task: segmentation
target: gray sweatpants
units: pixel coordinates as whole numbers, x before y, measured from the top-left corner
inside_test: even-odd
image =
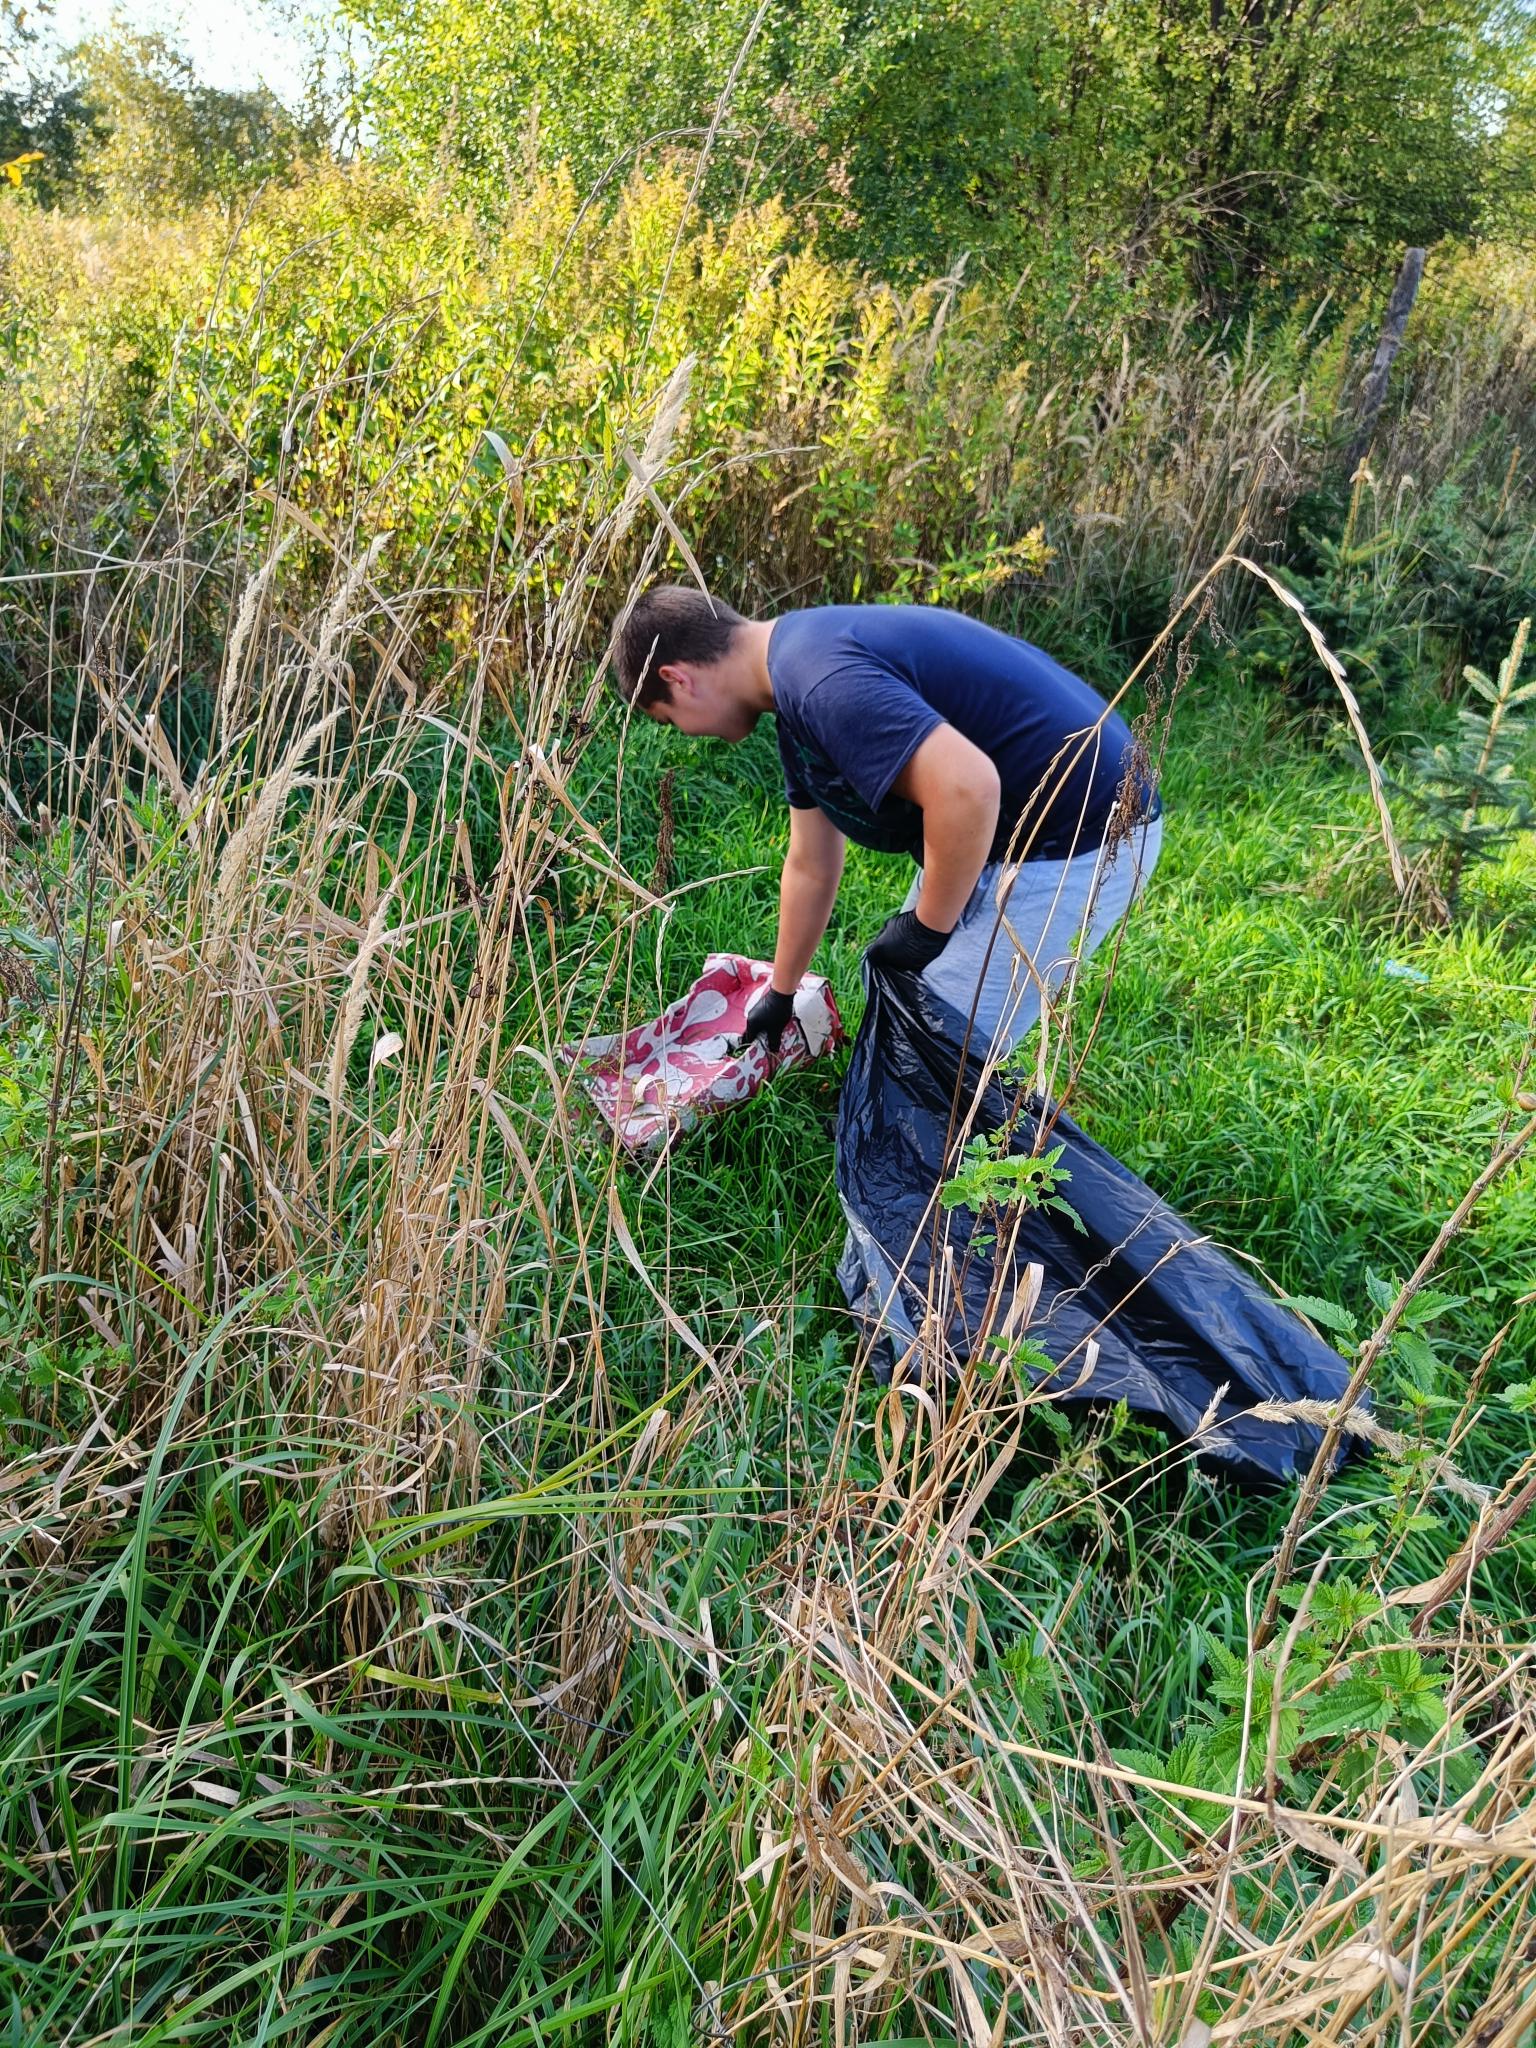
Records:
[[[1034,1027],[1046,998],[1053,998],[1132,906],[1157,862],[1162,844],[1162,815],[1140,822],[1112,849],[1096,848],[1070,859],[990,863],[983,871],[945,951],[924,971],[923,980],[964,1022],[971,1019],[970,1052],[1000,1060]],[[914,909],[923,879],[919,870],[903,907]]]

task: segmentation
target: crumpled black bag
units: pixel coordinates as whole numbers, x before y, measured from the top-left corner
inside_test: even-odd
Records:
[[[1285,1480],[1309,1468],[1323,1435],[1317,1422],[1257,1418],[1258,1404],[1337,1400],[1351,1377],[1345,1361],[1224,1253],[1198,1233],[1064,1112],[1049,1114],[1046,1149],[1059,1145],[1070,1180],[1059,1190],[1086,1228],[1038,1207],[1025,1214],[991,1327],[997,1331],[1030,1263],[1043,1268],[1043,1284],[1026,1332],[1056,1364],[1050,1383],[1064,1401],[1127,1402],[1133,1411],[1163,1419],[1177,1439],[1189,1438],[1223,1388],[1215,1422],[1201,1434],[1195,1452],[1203,1467],[1254,1487]],[[973,1061],[955,1094],[965,1023],[914,975],[871,972],[867,1005],[840,1097],[835,1178],[849,1227],[838,1279],[866,1330],[875,1377],[885,1382],[911,1356],[927,1306],[935,1240],[941,1246],[942,1289],[955,1288],[944,1333],[949,1348],[963,1361],[981,1328],[999,1249],[968,1250],[979,1220],[966,1209],[940,1210],[934,1189],[952,1174],[963,1146],[948,1136],[957,1099],[961,1117],[975,1096],[980,1069]],[[1006,1124],[1010,1104],[995,1076],[970,1130],[988,1134]],[[1042,1107],[1034,1101],[1018,1122],[1012,1149],[1033,1151]],[[1090,1336],[1099,1346],[1091,1376],[1079,1384]]]

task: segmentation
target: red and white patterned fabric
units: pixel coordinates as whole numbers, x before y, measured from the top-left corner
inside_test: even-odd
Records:
[[[845,1039],[831,984],[823,977],[806,976],[796,992],[793,1021],[786,1026],[775,1054],[759,1039],[740,1055],[729,1049],[745,1028],[748,1008],[770,982],[771,963],[728,954],[710,954],[698,981],[656,1019],[620,1034],[592,1038],[565,1048],[593,1105],[628,1152],[656,1154],[667,1149],[700,1119],[752,1098],[774,1075],[824,1056]]]

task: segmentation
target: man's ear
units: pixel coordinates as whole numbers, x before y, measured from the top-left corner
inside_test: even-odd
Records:
[[[667,686],[669,693],[676,694],[679,690],[691,697],[695,692],[694,682],[690,671],[683,667],[675,664],[667,664],[658,668],[656,672],[658,679]]]

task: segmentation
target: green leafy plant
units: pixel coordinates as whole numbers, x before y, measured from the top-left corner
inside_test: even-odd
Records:
[[[937,563],[896,556],[891,595],[903,601],[955,606],[994,595],[1021,579],[1040,577],[1054,557],[1055,550],[1046,544],[1043,527],[1037,524],[1015,540],[1004,542],[996,531],[989,532],[979,546],[961,552],[948,545]]]
[[[1131,1843],[1135,1866],[1146,1871],[1184,1858],[1194,1840],[1219,1828],[1231,1813],[1223,1801],[1201,1798],[1202,1791],[1230,1796],[1261,1784],[1270,1766],[1288,1798],[1306,1803],[1326,1775],[1344,1783],[1367,1779],[1382,1734],[1422,1748],[1445,1728],[1448,1718],[1445,1672],[1399,1635],[1400,1623],[1385,1618],[1379,1593],[1361,1580],[1346,1578],[1287,1591],[1287,1605],[1300,1611],[1286,1642],[1243,1655],[1209,1629],[1200,1632],[1199,1648],[1207,1676],[1181,1737],[1166,1754],[1133,1748],[1116,1753],[1127,1767],[1189,1788],[1143,1811],[1143,1830]],[[1440,1762],[1459,1785],[1475,1780],[1477,1766],[1471,1754]]]
[[[1080,1233],[1086,1230],[1079,1216],[1055,1190],[1070,1180],[1070,1171],[1060,1165],[1064,1145],[1038,1155],[1013,1152],[1007,1129],[971,1139],[955,1174],[940,1187],[941,1202],[946,1209],[969,1208],[981,1219],[1018,1206],[1048,1210],[1067,1218]],[[983,1249],[995,1242],[995,1232],[971,1237],[972,1248]]]
[[[1013,1642],[998,1658],[994,1670],[999,1681],[1005,1680],[1017,1704],[1022,1721],[1038,1724],[1050,1708],[1054,1692],[1054,1673],[1051,1659],[1040,1633]]]
[[[1412,1401],[1433,1399],[1440,1389],[1446,1368],[1434,1344],[1434,1326],[1466,1304],[1463,1296],[1427,1286],[1413,1295],[1405,1306],[1384,1353],[1384,1363],[1398,1396]],[[1310,1295],[1282,1295],[1284,1305],[1309,1318],[1332,1335],[1346,1340],[1353,1349],[1363,1336],[1357,1316],[1339,1303]],[[1394,1308],[1399,1290],[1390,1280],[1368,1269],[1364,1281],[1372,1306],[1384,1317]]]

